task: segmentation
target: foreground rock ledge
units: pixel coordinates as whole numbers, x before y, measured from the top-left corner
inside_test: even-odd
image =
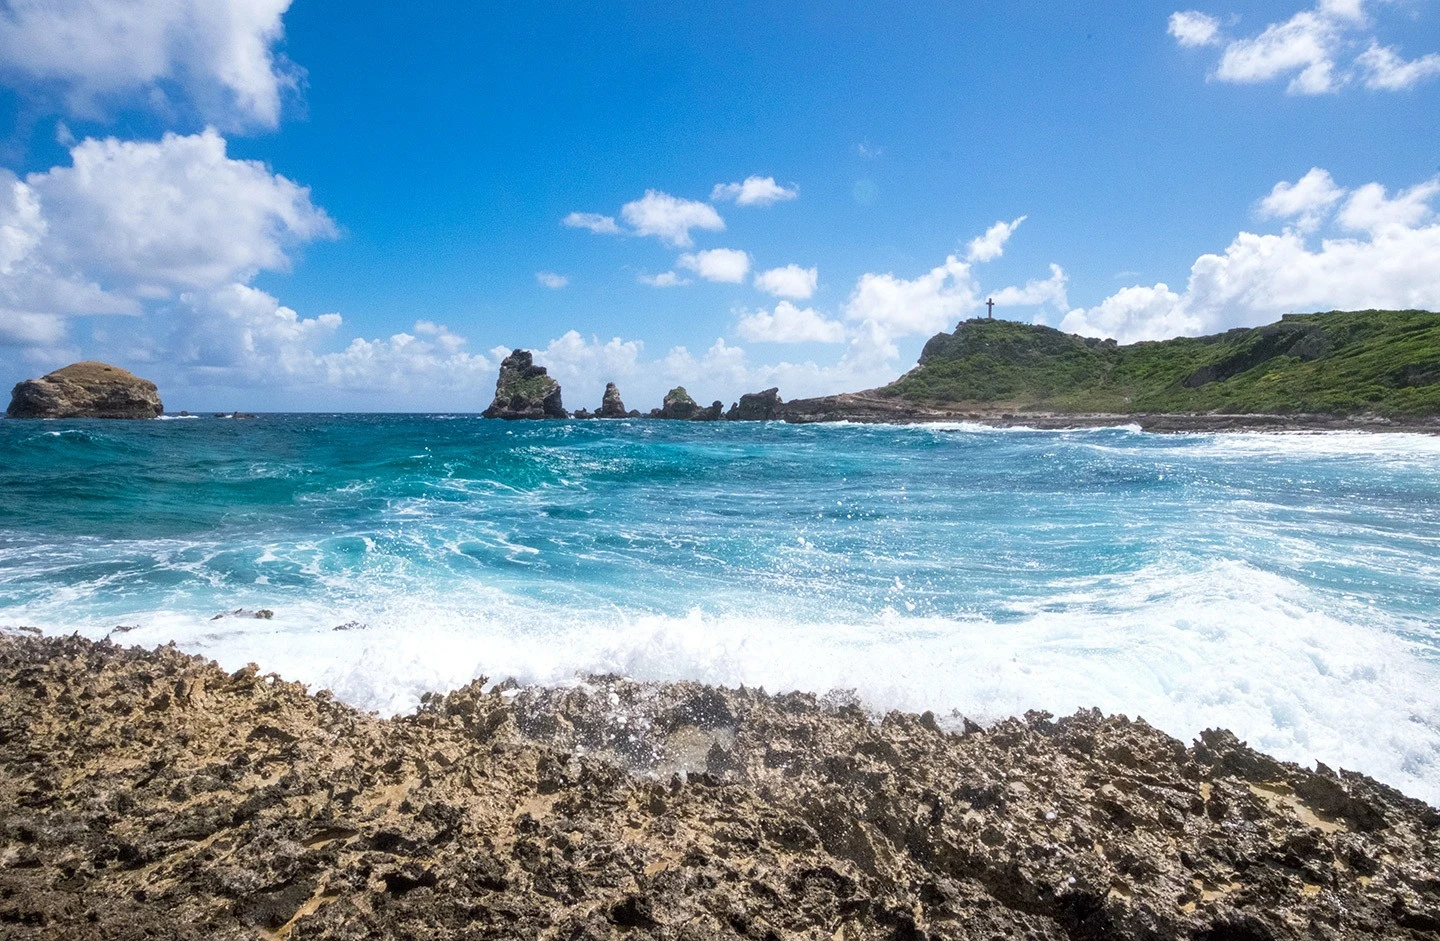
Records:
[[[155,384],[118,367],[91,361],[76,363],[52,372],[41,378],[22,381],[14,387],[7,415],[12,418],[64,418],[153,419],[164,413],[163,406]]]
[[[8,938],[569,938],[765,939],[1172,938],[1431,938],[1440,930],[1440,812],[1360,775],[1286,765],[1247,748],[1227,732],[1208,732],[1190,749],[1141,722],[1087,712],[1056,721],[1041,713],[954,735],[937,729],[934,717],[892,714],[877,722],[844,700],[596,678],[573,690],[466,689],[428,699],[417,715],[385,721],[251,668],[233,674],[169,648],[146,652],[83,640],[0,636],[0,934]]]

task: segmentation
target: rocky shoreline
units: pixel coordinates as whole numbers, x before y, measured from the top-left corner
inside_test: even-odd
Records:
[[[1440,929],[1440,812],[1357,773],[1280,763],[1215,730],[1188,747],[1139,721],[1084,711],[1060,720],[1036,712],[983,729],[959,717],[869,714],[847,698],[593,678],[565,690],[473,685],[427,699],[415,715],[384,720],[250,667],[233,673],[168,647],[149,652],[79,639],[0,635],[0,886],[0,933],[9,938],[535,938],[796,939],[1133,938],[1138,939],[1437,938]]]

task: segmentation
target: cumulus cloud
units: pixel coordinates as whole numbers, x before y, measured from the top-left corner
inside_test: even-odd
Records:
[[[1063,312],[1070,310],[1067,295],[1067,276],[1061,266],[1051,263],[1050,268],[1050,277],[1046,279],[1034,279],[1027,281],[1025,285],[1020,287],[1013,286],[1007,287],[994,294],[992,298],[997,307],[1023,307],[1050,306]]]
[[[253,278],[260,270],[287,270],[293,249],[304,242],[336,235],[333,221],[311,202],[309,190],[269,170],[258,161],[232,159],[226,155],[226,142],[214,129],[190,136],[167,134],[159,141],[84,140],[70,150],[72,165],[30,175],[26,182],[44,209],[48,253],[56,260],[94,274],[102,281],[149,293],[174,287],[199,288]]]
[[[1173,12],[1168,21],[1168,31],[1182,47],[1196,47],[1219,44],[1220,25],[1217,19],[1207,14],[1196,11]]]
[[[979,288],[968,263],[951,254],[943,264],[914,279],[904,279],[891,274],[865,273],[858,281],[845,307],[844,314],[847,320],[874,324],[891,338],[938,332],[977,309],[980,303]]]
[[[1300,180],[1293,183],[1284,181],[1277,183],[1268,196],[1261,200],[1258,209],[1262,218],[1294,219],[1301,229],[1309,231],[1317,227],[1336,203],[1345,195],[1345,191],[1336,185],[1329,172],[1320,168],[1312,168]]]
[[[679,287],[692,283],[674,271],[669,271],[654,275],[640,274],[637,279],[640,283],[659,288]]]
[[[1425,79],[1440,74],[1440,54],[1433,53],[1416,60],[1405,60],[1394,48],[1383,46],[1375,36],[1369,34],[1365,51],[1351,59],[1358,38],[1372,29],[1372,21],[1365,11],[1370,0],[1320,0],[1315,7],[1298,12],[1286,20],[1271,24],[1254,36],[1231,39],[1222,36],[1217,19],[1196,11],[1176,12],[1169,19],[1169,32],[1181,47],[1223,46],[1213,78],[1224,82],[1255,84],[1287,77],[1289,94],[1312,95],[1331,93],[1359,78],[1367,89],[1396,91],[1411,88]]]
[[[817,267],[803,268],[793,263],[783,267],[771,269],[757,274],[754,283],[757,288],[774,296],[800,300],[808,299],[814,294],[818,284],[818,271]]]
[[[769,206],[777,202],[798,199],[799,191],[796,185],[786,187],[777,183],[773,177],[763,177],[752,175],[741,182],[718,184],[712,189],[711,200],[716,202],[725,201],[732,201],[741,206]]]
[[[743,283],[750,269],[750,257],[745,251],[731,249],[719,248],[684,254],[677,259],[676,266],[693,272],[708,281],[726,283]]]
[[[595,213],[571,212],[562,219],[562,226],[585,229],[598,234],[620,234],[622,230],[613,217]]]
[[[568,276],[548,271],[541,271],[536,273],[536,279],[543,286],[550,289],[557,290],[564,288],[569,284],[570,280]]]
[[[296,87],[299,71],[273,51],[283,35],[282,18],[292,0],[8,0],[0,14],[0,71],[17,80],[60,89],[70,110],[84,117],[98,117],[107,102],[127,96],[143,99],[163,98],[170,88],[181,88],[198,112],[221,124],[277,126],[285,92]]]
[[[657,190],[647,190],[644,196],[623,206],[620,215],[639,236],[653,236],[674,247],[688,248],[693,245],[691,230],[724,231],[725,223],[715,209],[707,203],[679,198]]]
[[[741,315],[736,330],[742,338],[756,342],[789,343],[840,343],[846,341],[847,333],[843,324],[827,319],[812,308],[800,308],[788,301],[782,300],[777,303],[772,311],[761,310]]]
[[[971,262],[986,262],[1002,257],[1005,245],[1018,227],[1028,217],[1022,216],[1010,222],[998,221],[982,235],[970,241],[967,253],[967,260]]]
[[[1361,69],[1365,87],[1374,90],[1386,90],[1395,91],[1409,89],[1424,80],[1440,74],[1440,54],[1431,53],[1414,60],[1405,60],[1394,48],[1381,46],[1377,41],[1372,40],[1367,50],[1358,57],[1357,62]]]
[[[187,292],[179,298],[190,314],[179,319],[179,325],[166,348],[166,357],[189,366],[232,373],[230,380],[254,381],[262,377],[304,375],[314,366],[313,344],[333,334],[343,321],[335,312],[314,318],[304,318],[266,292],[244,284],[234,283],[205,291]]]
[[[1430,202],[1440,193],[1440,180],[1429,180],[1390,198],[1381,184],[1370,183],[1331,199],[1316,225],[1332,230],[1324,237],[1295,223],[1278,234],[1240,233],[1222,253],[1201,255],[1192,266],[1185,292],[1177,293],[1164,284],[1126,288],[1092,308],[1072,310],[1063,320],[1061,329],[1129,341],[1214,332],[1232,327],[1261,325],[1285,313],[1335,309],[1401,308],[1440,309],[1440,226]],[[1315,201],[1296,200],[1290,209],[1303,220]]]

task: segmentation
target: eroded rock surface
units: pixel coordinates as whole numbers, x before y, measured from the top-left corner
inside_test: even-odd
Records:
[[[1440,929],[1440,812],[1355,773],[1302,769],[1256,753],[1225,732],[1207,732],[1190,748],[1141,722],[1086,711],[1058,721],[1037,712],[984,729],[959,719],[949,732],[931,714],[872,717],[843,696],[775,695],[686,684],[644,685],[601,676],[564,690],[469,687],[427,700],[416,715],[385,721],[251,668],[232,673],[166,647],[150,653],[72,638],[0,637],[0,933],[9,938],[824,939],[1240,939],[1433,938]]]
[[[688,420],[693,419],[699,410],[699,406],[683,386],[677,386],[665,395],[661,408],[652,410],[650,417],[675,420]]]
[[[524,419],[567,418],[568,414],[563,406],[561,385],[553,378],[548,376],[546,368],[534,364],[532,352],[525,350],[515,350],[502,361],[497,382],[494,400],[482,415],[487,418]]]
[[[725,418],[734,421],[766,421],[777,420],[783,417],[781,408],[782,404],[778,388],[771,388],[761,392],[742,394],[738,402],[726,413]]]
[[[615,383],[609,382],[605,388],[601,405],[595,416],[601,418],[625,418],[628,414],[618,389]]]
[[[13,418],[66,418],[153,419],[164,413],[164,409],[155,384],[118,367],[99,362],[88,361],[73,364],[36,379],[22,381],[14,387],[7,415]]]

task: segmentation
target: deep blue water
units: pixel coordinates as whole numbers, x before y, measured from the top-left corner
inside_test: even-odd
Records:
[[[1061,433],[954,426],[894,427],[622,422],[500,423],[468,416],[286,416],[137,423],[0,421],[0,624],[75,631],[148,645],[172,640],[236,667],[250,660],[384,712],[409,708],[425,689],[453,687],[479,675],[561,683],[583,670],[815,690],[854,689],[872,707],[953,710],[982,719],[1040,707],[1063,713],[1085,705],[1141,716],[1181,737],[1221,724],[1282,757],[1356,767],[1436,802],[1440,786],[1440,438],[1402,435],[1148,435],[1129,428]],[[214,615],[265,607],[273,620]]]

